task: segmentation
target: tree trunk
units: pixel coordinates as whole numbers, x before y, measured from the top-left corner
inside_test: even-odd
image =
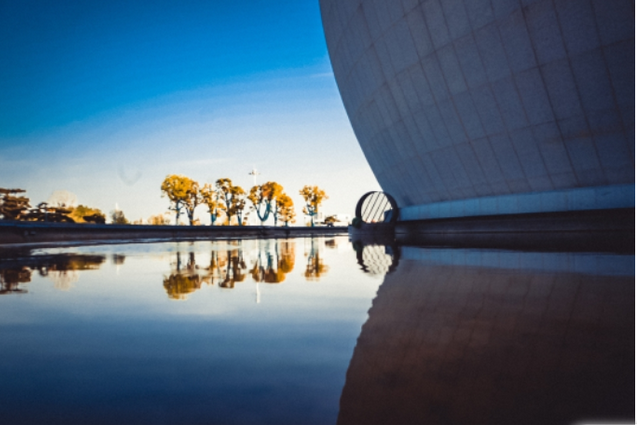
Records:
[[[255,206],[255,208],[257,215],[261,222],[262,227],[263,226],[265,221],[268,219],[270,211],[270,207],[268,203],[267,205],[264,214],[262,215],[258,208],[258,207]]]

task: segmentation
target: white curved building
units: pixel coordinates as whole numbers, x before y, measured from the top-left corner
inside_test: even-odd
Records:
[[[360,145],[383,190],[393,195],[401,209],[401,220],[623,208],[634,208],[635,145],[634,140],[634,62],[634,0],[320,0],[324,28],[335,77],[348,115]]]

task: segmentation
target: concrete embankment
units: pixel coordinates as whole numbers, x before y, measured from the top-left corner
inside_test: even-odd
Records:
[[[283,227],[261,226],[171,226],[86,224],[70,223],[52,223],[9,221],[0,221],[0,246],[8,247],[13,246],[77,243],[113,243],[190,240],[235,239],[304,237],[309,236],[334,236],[347,234],[347,227]]]

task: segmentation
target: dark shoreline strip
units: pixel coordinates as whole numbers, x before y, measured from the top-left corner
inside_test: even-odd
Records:
[[[0,248],[35,246],[40,246],[44,244],[95,243],[118,243],[151,242],[228,239],[279,238],[316,236],[334,236],[347,234],[347,227],[299,227],[247,226],[180,226],[122,225],[30,222],[10,221],[0,221]]]

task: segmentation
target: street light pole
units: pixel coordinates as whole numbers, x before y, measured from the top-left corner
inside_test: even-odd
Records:
[[[253,176],[253,185],[256,186],[256,176],[260,174],[255,167],[253,167],[252,171],[248,174]]]
[[[254,176],[253,177],[253,186],[256,186],[257,184],[257,175],[259,175],[260,174],[254,166],[251,172],[247,174]],[[256,223],[256,220],[254,219],[250,220],[253,221]],[[258,283],[257,285],[257,294],[258,292]]]

